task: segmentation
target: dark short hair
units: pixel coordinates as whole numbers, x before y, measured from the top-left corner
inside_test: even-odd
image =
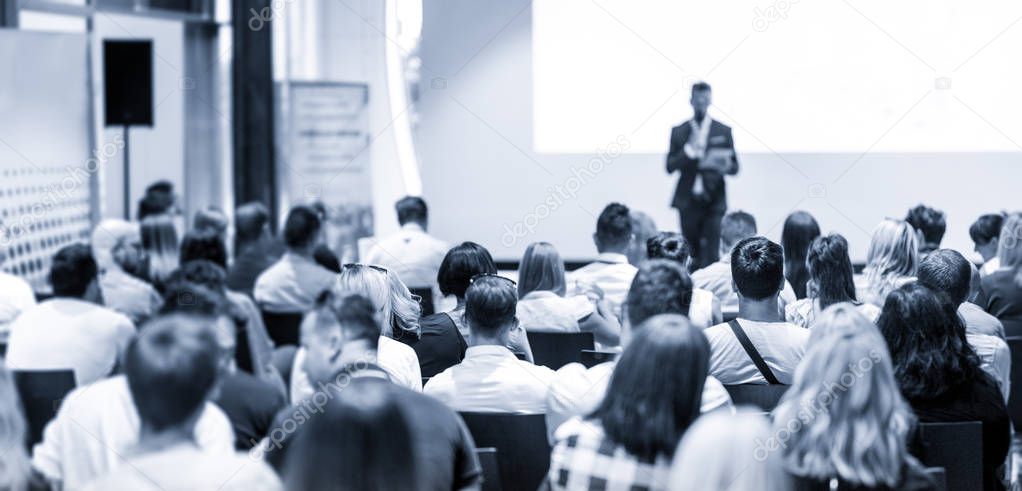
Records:
[[[465,310],[465,316],[471,332],[481,332],[491,336],[496,335],[502,327],[514,321],[516,315],[517,293],[516,286],[509,280],[492,276],[482,276],[473,281],[466,293]]]
[[[365,341],[373,348],[377,348],[382,329],[374,316],[376,311],[371,301],[363,295],[357,294],[348,294],[341,297],[331,303],[331,309],[340,327],[346,334],[346,338]]]
[[[638,326],[648,318],[662,314],[673,314],[688,315],[692,299],[693,283],[687,272],[675,261],[664,259],[653,259],[641,264],[631,283],[626,299],[626,306],[628,319],[632,326]]]
[[[806,259],[809,277],[815,280],[817,288],[816,294],[821,310],[831,305],[842,302],[857,301],[854,279],[854,270],[849,256],[846,238],[838,234],[816,237],[809,246]]]
[[[147,216],[161,214],[169,212],[174,203],[173,185],[170,181],[164,180],[160,180],[151,184],[146,188],[144,196],[139,202],[137,215],[137,219],[141,221]]]
[[[269,222],[269,213],[265,205],[259,202],[249,202],[238,207],[235,211],[235,238],[238,243],[244,243],[254,241],[260,238],[264,229]]]
[[[704,81],[698,81],[692,85],[691,90],[692,93],[699,92],[708,91],[712,91],[711,85]]]
[[[946,295],[956,308],[967,299],[971,290],[972,267],[969,263],[959,252],[949,249],[940,249],[931,253],[923,260],[918,269],[917,278],[920,283],[937,292],[941,292]]]
[[[921,232],[925,241],[931,244],[939,244],[944,236],[946,229],[946,225],[945,216],[943,212],[927,206],[920,204],[910,210],[905,219],[914,229]]]
[[[218,379],[219,371],[220,347],[211,322],[204,318],[182,315],[173,315],[158,318],[144,325],[139,336],[135,337],[128,346],[124,359],[125,372],[132,399],[142,422],[156,430],[163,430],[180,424],[202,409]]]
[[[781,246],[763,237],[752,237],[743,240],[736,245],[731,254],[731,265],[732,277],[739,293],[748,298],[755,300],[762,300],[777,294],[781,287],[784,280],[784,260]]]
[[[428,209],[426,203],[422,198],[414,196],[407,196],[396,202],[395,207],[399,224],[403,225],[409,222],[425,222],[428,217]]]
[[[183,238],[180,247],[179,259],[182,264],[191,261],[201,259],[208,260],[218,265],[223,268],[227,268],[227,250],[222,238],[216,231],[207,228],[205,229],[197,229],[187,232]]]
[[[464,299],[472,277],[479,274],[497,274],[497,268],[488,250],[479,244],[472,242],[463,242],[449,250],[442,261],[437,276],[439,288],[443,296],[452,295]]]
[[[320,231],[321,225],[321,220],[319,215],[316,210],[308,206],[296,206],[290,210],[286,219],[283,234],[286,245],[293,248],[300,248],[309,246],[314,242],[317,235]]]
[[[969,228],[969,234],[972,240],[977,244],[985,244],[999,237],[1004,221],[1004,216],[1000,214],[984,214],[977,219]]]
[[[646,243],[647,251],[647,255],[649,259],[666,259],[675,261],[682,265],[684,265],[691,255],[691,248],[682,234],[673,232],[660,232],[649,238]]]
[[[756,235],[757,231],[757,227],[755,219],[751,214],[743,211],[735,211],[726,214],[721,221],[721,243],[728,246],[733,246],[742,240]]]
[[[179,268],[172,272],[167,282],[169,286],[177,282],[196,283],[217,292],[226,292],[226,272],[219,264],[205,259],[196,259],[181,263]]]
[[[55,296],[68,297],[82,297],[86,292],[91,282],[97,277],[98,268],[90,247],[84,244],[71,244],[60,249],[53,257],[49,276],[49,280]]]
[[[596,236],[604,246],[619,247],[627,245],[631,240],[633,232],[629,208],[623,204],[617,203],[610,203],[603,210],[597,219]]]
[[[163,299],[163,303],[160,309],[160,314],[164,315],[178,313],[214,318],[224,314],[228,314],[228,306],[226,298],[223,292],[212,289],[203,284],[184,281],[178,281],[167,286]]]

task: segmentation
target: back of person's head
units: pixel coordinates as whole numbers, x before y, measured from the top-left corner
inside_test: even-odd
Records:
[[[920,264],[918,272],[918,282],[934,291],[944,293],[955,307],[966,301],[970,294],[972,277],[972,268],[969,262],[959,252],[949,249],[940,249],[929,254]]]
[[[691,93],[702,92],[708,92],[712,91],[711,85],[704,81],[698,81],[691,86]]]
[[[674,232],[660,232],[646,240],[647,253],[648,259],[665,259],[674,261],[678,263],[683,267],[687,267],[691,253],[691,247],[682,234]]]
[[[151,184],[146,188],[144,196],[139,202],[137,216],[138,220],[142,220],[151,215],[166,214],[172,213],[175,201],[173,185],[170,181],[162,180]]]
[[[421,307],[397,275],[379,267],[361,264],[352,264],[343,266],[333,289],[334,295],[357,294],[362,295],[372,303],[377,314],[385,336],[392,337],[407,331],[417,334],[419,328],[418,319],[421,313]]]
[[[465,310],[465,319],[468,324],[470,332],[473,338],[479,338],[496,339],[507,334],[507,330],[512,326],[516,318],[516,306],[518,298],[515,283],[505,278],[487,275],[477,277],[473,280],[466,293]]]
[[[983,245],[991,242],[991,241],[999,238],[1005,218],[1003,214],[983,214],[969,227],[969,235],[973,242],[978,245]]]
[[[908,211],[905,219],[914,229],[920,233],[926,244],[930,244],[938,247],[946,231],[946,225],[945,216],[943,212],[927,206],[920,204]]]
[[[80,298],[85,296],[90,286],[96,278],[98,273],[98,268],[90,248],[83,244],[73,244],[61,248],[52,258],[49,280],[55,297],[71,297]]]
[[[1016,283],[1022,286],[1022,212],[1009,213],[1005,219],[998,242],[998,249],[997,256],[999,259],[1001,268],[1011,269],[1016,272]]]
[[[856,487],[893,489],[899,486],[907,455],[906,438],[915,418],[899,391],[887,345],[875,326],[848,304],[840,304],[827,309],[824,316],[813,328],[814,332],[822,327],[824,331],[812,344],[796,371],[793,384],[780,403],[775,418],[776,435],[785,432],[791,437],[782,445],[786,470],[794,475],[819,480],[837,478]],[[791,425],[800,422],[800,430],[790,431]],[[799,417],[807,412],[815,416],[811,418]],[[840,326],[829,326],[836,321]],[[763,451],[773,447],[766,445]]]
[[[119,219],[103,219],[93,230],[90,240],[93,255],[100,270],[105,270],[116,266],[113,250],[120,244],[127,242],[140,243],[140,234],[138,225]]]
[[[319,213],[311,207],[307,206],[296,206],[290,210],[286,219],[283,232],[285,244],[292,249],[306,249],[315,245],[319,238],[321,230],[321,219]]]
[[[221,209],[211,206],[199,210],[195,214],[193,221],[193,229],[197,231],[211,231],[222,238],[225,236],[228,224],[228,220],[226,215]]]
[[[752,237],[743,240],[736,244],[731,253],[731,264],[732,278],[737,291],[743,299],[760,300],[765,300],[777,295],[783,287],[784,277],[783,251],[781,246],[763,237]]]
[[[329,399],[321,413],[309,419],[304,428],[296,434],[284,459],[282,476],[287,489],[326,489],[342,491],[359,491],[369,489],[384,491],[400,491],[417,488],[417,473],[426,471],[416,468],[415,445],[411,425],[392,388],[383,380],[355,379],[335,397]]]
[[[564,296],[566,292],[566,285],[564,264],[557,250],[552,244],[545,242],[537,242],[529,245],[526,250],[519,267],[518,294],[520,298],[534,291],[551,291],[560,296]]]
[[[631,225],[634,236],[634,240],[631,241],[628,253],[629,262],[637,267],[643,261],[648,259],[647,252],[647,241],[657,234],[656,224],[650,216],[644,212],[632,209],[630,212]]]
[[[226,296],[226,272],[220,265],[208,260],[202,259],[196,259],[184,263],[176,270],[172,273],[167,282],[168,286],[181,282],[200,284],[213,291]]]
[[[624,253],[633,239],[633,232],[629,207],[619,203],[609,203],[598,216],[594,240],[599,252],[615,252]]]
[[[677,314],[687,316],[692,300],[693,284],[691,278],[681,265],[674,261],[665,259],[651,259],[639,267],[631,283],[625,302],[625,313],[630,324],[633,328],[638,326],[651,317],[662,314]]]
[[[785,274],[797,292],[803,290],[808,277],[806,269],[806,258],[808,249],[812,241],[821,235],[820,229],[818,224],[812,215],[804,211],[795,211],[786,218],[783,226],[781,242],[785,260]]]
[[[906,222],[892,219],[885,219],[874,230],[867,255],[867,260],[864,274],[872,294],[878,298],[882,299],[893,289],[899,285],[898,280],[902,278],[915,276],[918,268],[918,252],[917,237],[911,225]]]
[[[165,430],[191,422],[197,418],[217,383],[219,375],[220,349],[212,322],[208,318],[178,314],[158,318],[146,324],[128,346],[124,356],[124,367],[133,401],[143,425],[155,431]]]
[[[420,197],[414,196],[407,196],[396,202],[395,208],[399,224],[404,225],[407,223],[416,223],[422,225],[426,225],[428,218],[428,210],[426,202]]]
[[[201,229],[197,229],[186,233],[181,242],[179,257],[179,261],[183,264],[187,262],[201,259],[208,260],[218,265],[223,268],[227,268],[227,252],[222,235],[210,228]]]
[[[183,278],[168,283],[160,310],[160,315],[165,315],[177,313],[216,318],[221,315],[229,315],[228,303],[222,290],[218,290],[205,283],[193,282]]]
[[[270,217],[266,206],[259,202],[249,202],[238,207],[235,211],[235,221],[234,226],[235,232],[236,246],[249,243],[255,242],[262,238],[268,231],[268,226]]]
[[[141,233],[142,245],[147,255],[148,267],[148,273],[152,281],[158,284],[164,282],[169,274],[179,265],[179,247],[177,234],[172,215],[165,214],[149,215],[141,221]]]
[[[721,221],[721,236],[720,250],[724,253],[729,253],[734,246],[741,241],[747,238],[754,237],[757,233],[757,227],[755,219],[751,214],[743,211],[734,211],[726,214]]]
[[[378,350],[381,333],[380,325],[376,317],[376,310],[371,301],[359,294],[345,293],[338,294],[324,293],[318,300],[314,308],[304,316],[301,326],[301,342],[307,353],[302,368],[312,383],[327,382],[337,374],[347,364],[373,362],[373,358],[365,359],[359,358],[367,351],[374,352]],[[353,343],[360,343],[362,350],[352,350]]]
[[[761,413],[741,409],[734,416],[727,411],[715,411],[699,417],[685,433],[674,456],[668,488],[674,491],[730,490],[735,491],[789,491],[789,478],[782,468],[779,452],[769,452],[762,449],[762,443],[769,440],[771,427],[769,419]]]
[[[815,285],[815,297],[818,301],[822,309],[839,302],[857,301],[854,280],[854,270],[848,252],[848,245],[846,239],[838,234],[831,234],[826,236],[820,236],[813,240],[808,249],[806,257],[807,271],[810,279]]]
[[[463,242],[449,250],[442,261],[438,271],[438,282],[441,293],[446,296],[453,295],[459,299],[463,299],[472,277],[482,274],[497,274],[497,268],[489,251],[479,244],[472,242]]]
[[[650,462],[659,457],[672,458],[679,440],[689,425],[699,416],[701,397],[709,366],[709,344],[704,334],[692,326],[685,316],[674,314],[654,316],[645,321],[621,356],[613,372],[604,399],[590,417],[601,423],[608,438],[641,460]]]
[[[877,324],[887,342],[895,368],[895,375],[904,396],[909,399],[932,399],[940,397],[965,383],[970,383],[983,375],[980,371],[978,358],[966,341],[965,330],[953,306],[927,287],[916,283],[909,283],[891,292],[887,297]]]
[[[27,425],[19,394],[11,371],[4,367],[0,367],[0,443],[5,450],[0,453],[0,488],[15,491],[27,490],[32,473],[29,456],[25,449],[27,430]]]

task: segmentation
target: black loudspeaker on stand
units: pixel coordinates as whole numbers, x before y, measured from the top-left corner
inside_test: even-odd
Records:
[[[131,215],[130,178],[130,156],[129,131],[131,126],[153,126],[153,56],[151,40],[104,40],[103,48],[105,119],[105,126],[123,126],[124,149],[123,154],[123,184],[124,218],[129,221]]]

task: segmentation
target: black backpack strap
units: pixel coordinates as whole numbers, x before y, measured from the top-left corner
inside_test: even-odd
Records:
[[[753,344],[745,332],[736,320],[730,320],[728,324],[745,351],[760,372],[769,384],[776,385],[780,383]]]

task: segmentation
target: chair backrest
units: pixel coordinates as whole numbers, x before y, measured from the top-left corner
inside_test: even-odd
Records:
[[[527,335],[535,363],[556,370],[570,363],[581,362],[581,350],[594,350],[594,338],[592,332],[581,332],[577,333],[528,331]]]
[[[1010,386],[1010,394],[1008,404],[1008,410],[1013,426],[1017,430],[1022,429],[1022,337],[1015,336],[1006,338],[1011,353]]]
[[[547,438],[545,415],[521,415],[501,413],[460,413],[478,447],[491,447],[496,448],[501,487],[505,491],[535,491],[544,480],[549,469],[551,448]]]
[[[476,453],[481,466],[483,479],[481,491],[502,491],[498,459],[498,453],[496,448],[488,447],[484,448],[477,448]]]
[[[74,371],[68,369],[61,370],[16,370],[12,372],[28,425],[27,445],[30,450],[34,444],[41,441],[44,428],[53,418],[56,414],[64,397],[76,387]]]
[[[612,361],[618,353],[592,350],[581,350],[580,355],[580,362],[587,368],[591,368],[594,366],[607,362]]]
[[[298,345],[300,338],[300,328],[303,317],[303,313],[279,313],[260,311],[265,325],[267,333],[277,347],[288,345]]]
[[[947,489],[951,491],[965,491],[983,488],[983,460],[982,423],[977,421],[942,423],[920,423],[919,428],[919,435],[922,443],[921,462],[928,467],[943,467],[946,477]]]
[[[775,408],[784,394],[790,386],[784,385],[744,384],[737,385],[724,385],[735,405],[752,405],[758,407],[763,410],[769,412]]]
[[[925,474],[932,479],[935,485],[935,491],[946,491],[947,489],[946,475],[945,470],[941,467],[930,467],[925,469]]]

